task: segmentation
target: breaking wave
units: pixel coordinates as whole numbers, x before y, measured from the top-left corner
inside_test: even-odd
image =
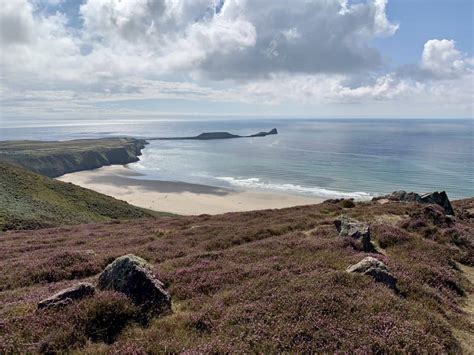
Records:
[[[293,193],[309,195],[326,198],[353,198],[357,200],[368,200],[375,196],[365,192],[346,192],[326,189],[315,187],[308,187],[286,183],[282,184],[269,183],[261,181],[259,178],[241,178],[241,179],[230,177],[215,177],[219,180],[224,181],[230,185],[245,188],[259,189],[271,191],[275,191],[287,193]]]

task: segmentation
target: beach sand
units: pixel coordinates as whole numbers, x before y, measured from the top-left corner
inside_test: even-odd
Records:
[[[88,171],[83,171],[64,175],[56,179],[61,181],[68,182],[126,201],[131,204],[140,207],[157,211],[169,212],[184,215],[213,214],[264,209],[280,208],[320,203],[322,199],[269,192],[233,190],[217,187],[179,182],[150,180],[142,179],[142,175],[124,166],[115,165]]]

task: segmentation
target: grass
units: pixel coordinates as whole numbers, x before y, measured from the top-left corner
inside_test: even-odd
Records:
[[[65,183],[35,174],[26,170],[0,161],[0,230],[25,229],[33,229],[70,224],[110,221],[114,220],[139,218],[152,216],[148,212],[124,202],[69,183]]]
[[[236,352],[263,352],[456,353],[462,352],[473,331],[465,306],[473,287],[458,266],[473,251],[474,219],[464,212],[474,207],[474,199],[454,202],[458,217],[448,224],[437,220],[420,205],[392,202],[381,205],[376,202],[358,203],[348,208],[345,202],[337,201],[311,206],[220,215],[136,220],[117,224],[103,223],[29,231],[7,232],[0,237],[1,268],[0,285],[0,353],[21,352],[75,351],[83,353]],[[164,282],[173,299],[173,313],[155,318],[145,325],[136,320],[141,318],[128,300],[114,293],[103,293],[59,310],[36,311],[36,303],[41,299],[79,280],[94,281],[100,271],[113,259],[128,253],[136,254],[152,264],[156,275]],[[383,261],[398,280],[399,294],[368,277],[345,273],[346,267],[369,255],[354,249],[350,242],[339,236],[332,221],[342,213],[370,223],[376,244],[384,247],[383,254],[370,254]],[[35,270],[52,277],[31,277]],[[425,224],[420,228],[413,228],[419,221]],[[454,237],[453,229],[463,236]]]

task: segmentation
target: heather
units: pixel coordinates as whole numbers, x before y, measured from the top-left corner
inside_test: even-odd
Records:
[[[468,263],[473,253],[474,199],[453,202],[457,215],[448,219],[434,206],[394,202],[349,203],[335,200],[318,205],[212,216],[145,219],[122,222],[80,225],[30,231],[5,232],[0,237],[1,268],[0,289],[0,352],[61,352],[73,350],[84,353],[231,352],[270,352],[457,353],[467,350],[457,335],[462,332],[472,335],[473,329],[463,308],[472,287],[458,266]],[[99,272],[116,258],[129,252],[147,260],[172,297],[172,313],[149,317],[121,293],[106,291],[59,309],[36,310],[38,301],[78,281],[96,282]],[[377,251],[373,253],[362,252],[350,239],[340,237],[333,222],[341,213],[369,224]],[[369,255],[383,261],[398,280],[396,292],[366,276],[346,273],[346,268]]]

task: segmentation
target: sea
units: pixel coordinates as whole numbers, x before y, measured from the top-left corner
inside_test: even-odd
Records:
[[[188,140],[152,141],[144,150],[139,162],[130,164],[130,168],[142,174],[142,178],[155,180],[178,181],[237,189],[269,191],[326,198],[353,198],[361,200],[403,189],[421,193],[445,189],[451,199],[474,197],[474,120],[470,119],[288,119],[226,118],[201,119],[189,118],[169,119],[161,118],[92,121],[84,120],[62,120],[48,121],[38,124],[38,120],[0,121],[0,140],[59,140],[121,136],[146,137],[168,137],[193,136],[205,132],[225,131],[236,134],[246,135],[278,128],[278,135],[255,138],[204,141]]]

